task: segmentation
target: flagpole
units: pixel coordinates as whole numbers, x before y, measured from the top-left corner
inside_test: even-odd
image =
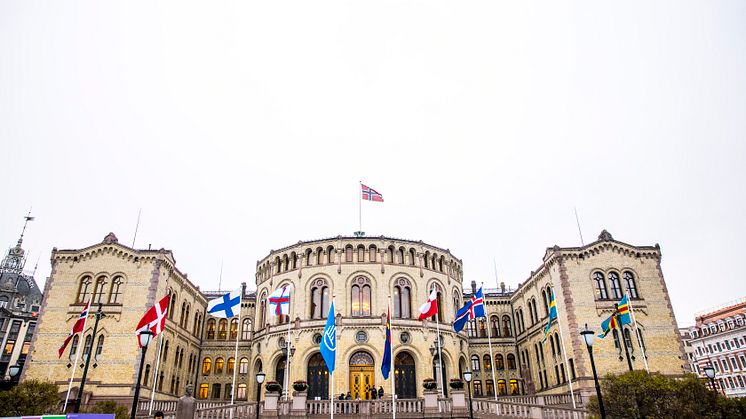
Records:
[[[438,307],[438,303],[437,292],[436,294],[435,304],[438,310],[435,316],[436,320],[437,340],[438,347],[439,365],[439,379],[441,382],[441,396],[445,397],[444,393],[444,389],[445,383],[443,383],[443,379],[444,371],[443,373],[444,363],[442,359],[441,342],[440,336],[439,321],[440,307]],[[432,288],[435,290],[435,287]]]
[[[361,211],[362,196],[360,195],[361,193],[362,185],[362,181],[359,181],[360,188],[359,186],[358,190],[358,194],[359,210],[359,230],[357,231],[361,232],[362,230],[362,225],[361,218],[362,220]]]
[[[156,390],[160,359],[161,359],[161,354],[163,343],[163,338],[164,334],[161,332],[159,339],[159,344],[157,353],[156,358],[156,362],[154,375],[153,386],[151,389],[150,393],[149,415],[152,415],[154,400],[155,390]]]
[[[633,322],[636,335],[638,342],[642,355],[646,371],[649,373],[649,369],[647,361],[647,358],[644,347],[642,346],[642,342],[640,338],[640,333],[637,326],[636,320],[631,302],[631,299],[628,292],[626,294],[627,298],[627,302],[631,316]]]
[[[550,280],[552,283],[551,297],[555,300],[555,308],[557,312],[557,325],[559,330],[560,336],[560,343],[562,347],[562,351],[564,360],[567,381],[569,385],[570,393],[572,401],[573,409],[576,409],[576,401],[574,395],[572,380],[569,369],[569,364],[567,356],[567,352],[565,346],[559,311],[559,309],[557,306],[557,299],[555,296],[555,291],[553,281],[550,274]]]
[[[230,416],[232,419],[234,409],[233,407],[234,403],[234,399],[236,388],[236,381],[238,358],[238,354],[239,338],[241,330],[241,302],[239,302],[238,317],[237,330],[235,346],[234,355],[234,368],[232,380],[231,395],[231,405]],[[240,300],[242,302],[243,294],[243,286],[242,288]]]
[[[76,350],[76,355],[72,373],[69,383],[65,401],[63,409],[63,413],[66,413],[66,408],[68,404],[73,381],[81,349],[85,347],[85,329],[86,327],[91,305],[95,290],[95,283],[86,309],[86,316],[84,320],[83,329],[80,335],[79,344]],[[93,336],[92,341],[91,350],[93,350]]]
[[[488,341],[488,345],[490,354],[491,364],[491,368],[493,380],[493,391],[496,402],[498,398],[497,396],[496,383],[496,377],[493,352],[491,344],[491,333],[490,328],[491,330],[489,319],[485,309],[485,320],[487,328]],[[483,298],[484,299],[483,281],[482,284]]]
[[[393,336],[393,319],[391,316],[391,297],[389,294],[388,303],[389,333],[391,338],[390,349],[391,353],[390,362],[390,373],[391,383],[392,405],[392,414],[393,419],[396,419],[396,403],[395,380],[394,359]],[[375,388],[372,390],[375,391]]]
[[[289,288],[288,303],[288,323],[286,343],[286,367],[285,372],[284,383],[285,401],[289,400],[289,382],[290,364],[291,354],[290,350],[291,344],[291,311],[292,299],[290,293],[290,288],[292,288],[292,283]],[[280,306],[280,313],[281,311],[281,304]]]
[[[334,417],[334,396],[335,392],[334,383],[334,370],[332,370],[330,376],[331,374],[331,390],[329,391],[329,395],[331,411],[331,419],[335,418]],[[337,296],[333,295],[332,306],[336,308],[335,301]],[[336,335],[335,337],[335,364],[336,362]],[[335,321],[335,336],[336,334],[336,318]],[[333,312],[332,315],[336,315]]]

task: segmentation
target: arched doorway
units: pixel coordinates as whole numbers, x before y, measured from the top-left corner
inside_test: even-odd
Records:
[[[416,371],[414,358],[407,352],[399,352],[395,358],[395,372],[394,370],[395,387],[396,393],[399,398],[416,398],[416,390],[417,386],[416,377]]]
[[[446,365],[445,358],[440,364],[440,369],[438,365],[440,363],[438,362],[439,358],[438,354],[436,354],[433,359],[432,365],[433,371],[433,376],[436,380],[436,382],[440,381],[439,382],[443,389],[443,394],[446,395],[448,394],[448,385]],[[440,380],[438,380],[438,370],[440,370]]]
[[[329,378],[327,366],[321,354],[317,352],[309,359],[307,368],[308,396],[308,400],[323,399],[329,399]]]
[[[273,379],[283,387],[283,391],[285,391],[285,381],[284,383],[285,378],[285,374],[287,361],[287,357],[283,355],[277,360],[274,372],[275,374]]]
[[[368,352],[360,351],[353,354],[349,362],[349,371],[350,393],[353,400],[358,398],[365,400],[370,398],[370,389],[375,388],[374,373],[374,362],[372,357]]]

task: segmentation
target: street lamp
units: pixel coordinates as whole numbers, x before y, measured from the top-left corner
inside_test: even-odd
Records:
[[[714,379],[715,375],[715,370],[712,364],[707,364],[709,365],[705,366],[703,370],[704,370],[705,374],[709,379],[711,384],[712,391],[716,391],[715,387],[715,383]]]
[[[472,402],[471,395],[471,391],[470,384],[472,380],[472,371],[468,370],[463,373],[464,380],[468,383],[467,384],[469,401],[469,407],[470,419],[473,419]]]
[[[595,332],[589,329],[586,322],[584,330],[583,329],[580,333],[584,339],[589,353],[592,369],[595,385],[599,406],[600,413],[602,419],[606,418],[602,395],[599,383],[597,374],[592,350],[592,346],[594,341],[595,336]]]
[[[154,333],[150,329],[146,329],[146,330],[139,332],[138,336],[139,342],[142,348],[141,354],[141,360],[133,399],[133,403],[131,412],[130,419],[135,419],[136,412],[142,378],[142,374],[147,348],[153,337]],[[154,391],[155,389],[150,390]]]
[[[13,379],[20,373],[22,366],[18,364],[14,365],[9,367],[9,374],[11,378],[12,379]]]
[[[258,384],[257,387],[257,394],[256,415],[256,419],[259,419],[259,411],[261,395],[261,386],[265,379],[265,374],[262,372],[260,372],[256,374],[256,380]]]

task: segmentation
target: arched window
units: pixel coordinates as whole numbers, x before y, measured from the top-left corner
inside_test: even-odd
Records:
[[[203,359],[202,366],[202,375],[208,375],[211,373],[212,363],[211,358],[207,357]]]
[[[499,337],[499,324],[498,317],[496,316],[492,316],[490,320],[491,326],[491,335],[494,337]]]
[[[84,358],[83,359],[89,354],[92,348],[92,336],[88,334],[85,338],[83,350],[83,354]]]
[[[248,372],[249,361],[246,357],[242,358],[241,359],[239,363],[239,374],[247,374]]]
[[[251,336],[251,320],[249,319],[244,319],[242,322],[242,334],[241,339],[244,340],[249,340]]]
[[[216,320],[212,318],[209,318],[207,324],[207,339],[215,339],[216,325]]]
[[[600,272],[593,272],[593,278],[595,290],[596,299],[603,300],[608,299],[608,296],[605,282],[603,274]]]
[[[386,263],[394,264],[394,256],[395,250],[394,246],[389,246],[386,250]]]
[[[365,261],[364,259],[365,255],[365,248],[363,245],[359,245],[357,249],[357,262],[361,263]]]
[[[484,368],[486,372],[491,370],[492,366],[491,360],[489,355],[487,354],[486,353],[483,357],[483,362]]]
[[[502,335],[504,337],[510,337],[512,336],[511,329],[511,324],[510,317],[506,315],[502,318],[503,329],[502,327],[503,332]]]
[[[548,305],[549,301],[547,297],[547,293],[546,290],[542,289],[541,295],[542,293],[542,299],[545,310],[545,315],[548,316],[549,314],[549,307]]]
[[[487,337],[486,324],[486,319],[484,318],[479,318],[478,323],[478,336],[481,338]]]
[[[96,350],[94,354],[94,357],[96,361],[98,361],[102,360],[102,355],[104,343],[104,336],[100,335],[97,342]]]
[[[231,375],[234,373],[235,363],[235,358],[231,357],[227,359],[227,374]]]
[[[146,386],[149,381],[149,377],[151,368],[150,364],[146,364],[142,383],[141,384],[142,386]]]
[[[624,328],[623,333],[625,341],[625,343],[631,355],[634,353],[634,347],[632,344],[630,330],[629,328]],[[726,343],[728,343],[727,340]]]
[[[496,369],[499,370],[504,370],[505,368],[504,358],[502,354],[497,354],[496,356],[495,354],[496,364]]]
[[[512,370],[516,369],[516,365],[515,356],[512,354],[508,354],[507,357],[507,368],[511,370]]]
[[[552,356],[556,356],[556,352],[555,347],[554,338],[551,334],[549,337],[552,354]]]
[[[352,261],[353,263],[353,249],[352,245],[347,245],[345,248],[345,262],[351,263]]]
[[[411,318],[411,295],[409,281],[403,278],[398,279],[394,288],[394,318]]]
[[[96,282],[93,299],[93,304],[103,303],[105,302],[104,298],[105,292],[106,279],[103,275],[96,280]]]
[[[177,301],[177,293],[173,292],[172,293],[169,305],[168,307],[177,307],[176,303]],[[173,320],[174,310],[169,310],[168,313],[169,318]]]
[[[636,330],[637,338],[640,345],[643,351],[646,351],[646,348],[645,343],[643,339],[642,330],[638,327]],[[745,369],[746,368],[746,364],[742,358],[742,365]]]
[[[439,270],[442,274],[444,271],[444,258],[442,255],[439,260]]]
[[[556,345],[557,355],[561,355],[561,344],[560,342],[558,333],[555,332],[554,337],[555,343]]]
[[[267,299],[266,293],[262,293],[262,295],[260,299],[260,303],[259,312],[257,313],[258,321],[257,325],[259,330],[263,329],[265,325],[266,321],[265,322],[266,310],[266,297]]]
[[[187,304],[186,311],[186,313],[183,319],[183,323],[182,327],[186,329],[188,328],[188,321],[190,317],[190,308],[191,308],[190,304]]]
[[[231,320],[230,327],[230,338],[231,340],[235,340],[237,338],[238,334],[238,320],[239,319],[235,318]]]
[[[224,360],[222,357],[218,357],[215,361],[215,374],[222,374],[223,372],[224,364]]]
[[[122,292],[121,288],[123,283],[122,277],[117,275],[112,282],[109,297],[109,304],[120,304],[121,302]]]
[[[405,249],[402,247],[400,247],[398,251],[398,263],[400,264],[404,264],[405,262]]]
[[[183,301],[182,304],[181,308],[181,312],[179,320],[179,324],[182,325],[185,319],[186,311],[186,301]]]
[[[321,279],[316,279],[313,284],[311,290],[310,306],[311,318],[314,319],[319,319],[326,318],[329,310],[330,301],[329,294],[329,288],[325,280]]]
[[[322,248],[320,247],[316,249],[316,265],[321,265],[323,262],[323,254],[324,252]]]
[[[429,269],[430,267],[430,255],[429,251],[426,251],[424,257],[424,264],[426,269]]]
[[[208,398],[209,388],[209,384],[205,383],[201,383],[199,387],[198,398],[203,400]]]
[[[333,246],[329,246],[327,249],[327,263],[330,264],[334,263],[334,260],[335,250]]]
[[[437,301],[438,311],[436,315],[438,318],[439,322],[444,322],[444,312],[443,297],[443,293],[442,291],[438,286],[437,291]]]
[[[218,339],[223,340],[227,339],[227,330],[228,324],[227,319],[222,319],[219,321],[218,332]]]
[[[620,282],[619,274],[615,272],[609,272],[608,277],[609,282],[610,286],[612,299],[617,300],[622,298],[622,290]]]
[[[77,349],[78,351],[79,339],[79,335],[77,334],[75,335],[74,335],[70,349],[69,358],[72,361],[74,361],[76,357]]]
[[[377,260],[377,248],[375,245],[371,245],[369,249],[369,262],[376,262]]]
[[[165,363],[167,361],[168,355],[169,345],[169,341],[167,340],[166,339],[162,353],[162,359],[161,361]]]
[[[245,384],[238,384],[237,388],[236,399],[239,400],[247,400],[247,385]]]
[[[477,334],[475,325],[475,321],[473,318],[472,320],[468,320],[466,325],[467,331],[467,336],[471,338],[476,338]]]
[[[615,327],[612,331],[614,342],[615,348],[619,354],[620,352],[621,354],[621,344],[619,340],[619,336],[618,332],[616,328]]]
[[[313,252],[311,249],[307,249],[306,252],[306,259],[305,266],[311,266],[312,262],[312,258]]]
[[[634,276],[632,272],[626,271],[623,274],[623,276],[630,298],[635,299],[639,298],[639,296],[636,287]]]
[[[409,254],[410,254],[409,259],[409,263],[412,267],[413,266],[416,264],[416,253],[415,249],[411,248],[410,247]]]
[[[370,280],[364,277],[357,277],[354,281],[353,285],[351,289],[352,313],[351,313],[353,317],[369,317],[371,314],[371,289]]]
[[[474,371],[480,371],[480,360],[478,355],[472,355],[471,358],[471,370]]]

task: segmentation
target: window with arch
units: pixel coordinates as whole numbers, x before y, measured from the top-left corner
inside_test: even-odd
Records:
[[[398,251],[398,258],[397,262],[400,264],[404,264],[405,262],[405,249],[402,247],[400,247]]]
[[[324,259],[323,256],[324,252],[322,248],[320,246],[316,251],[316,265],[320,265],[322,264]]]
[[[491,335],[495,337],[499,337],[499,329],[500,331],[499,325],[499,321],[497,316],[492,316],[490,320],[491,334]]]
[[[99,337],[97,341],[96,349],[94,354],[94,358],[97,362],[98,361],[102,360],[102,355],[104,343],[104,335],[99,335]]]
[[[92,337],[90,334],[85,337],[83,349],[83,357],[87,356],[90,352],[92,348]]]
[[[430,255],[429,251],[426,251],[424,257],[424,264],[426,269],[430,269]]]
[[[202,383],[199,387],[198,398],[203,400],[208,398],[209,386],[210,385],[206,383]]]
[[[549,314],[549,301],[547,291],[546,289],[542,289],[541,293],[542,297],[543,304],[545,309],[545,316],[548,316]]]
[[[247,374],[248,372],[249,362],[248,358],[244,357],[240,359],[239,366],[239,373],[242,374]]]
[[[375,245],[371,245],[369,249],[369,262],[376,262],[377,260],[377,248]]]
[[[235,340],[237,338],[238,334],[238,320],[239,319],[235,318],[231,320],[230,327],[230,338],[231,340]]]
[[[474,371],[479,371],[481,370],[480,365],[480,360],[478,355],[472,355],[471,358],[471,370]]]
[[[328,286],[325,280],[320,278],[313,281],[311,288],[310,309],[311,319],[322,319],[327,317],[329,309],[330,301],[329,295],[330,291]]]
[[[512,336],[511,329],[511,321],[509,316],[505,315],[502,319],[502,336],[505,337],[510,337]]]
[[[170,301],[169,306],[170,307],[177,307],[176,303],[177,301],[177,293],[173,292],[172,292]],[[174,310],[169,310],[168,313],[169,318],[173,321]]]
[[[267,296],[265,291],[261,296],[260,301],[260,305],[259,310],[257,314],[258,320],[258,329],[263,329],[265,325],[266,307],[266,300]]]
[[[394,318],[411,318],[411,287],[409,281],[404,278],[399,278],[396,282],[394,288]]]
[[[394,262],[394,256],[395,250],[394,246],[390,246],[386,249],[385,253],[386,259],[386,263],[393,264]]]
[[[516,364],[515,355],[513,354],[508,354],[507,357],[507,368],[511,370],[517,369],[516,368]]]
[[[212,318],[209,318],[207,322],[207,339],[215,339],[216,325],[216,320]]]
[[[96,304],[105,302],[104,298],[105,294],[106,279],[104,276],[100,276],[96,281],[94,292],[93,301]]]
[[[312,258],[313,252],[311,249],[307,249],[305,255],[305,266],[311,266],[312,262]]]
[[[218,324],[218,339],[223,340],[227,339],[227,333],[228,323],[227,319],[221,319]]]
[[[227,359],[227,374],[233,375],[232,374],[234,373],[235,363],[235,358],[231,357]]]
[[[143,386],[147,385],[147,384],[149,381],[150,372],[151,368],[150,364],[146,364],[145,367],[145,371],[143,376],[143,380],[141,384]]]
[[[241,339],[244,340],[249,340],[251,336],[251,320],[249,319],[244,319],[242,322],[242,332]]]
[[[642,331],[639,327],[636,329],[636,333],[638,341],[643,351],[646,351],[646,348],[645,343],[643,339]],[[744,368],[746,369],[746,362],[744,362],[742,357],[742,363]]]
[[[224,365],[224,360],[222,357],[218,357],[215,361],[215,374],[221,374],[223,373]]]
[[[168,357],[169,343],[168,339],[167,341],[166,339],[162,353],[162,362],[166,362]]]
[[[238,384],[237,388],[236,399],[241,400],[247,400],[247,385],[245,384]]]
[[[212,367],[212,363],[211,358],[207,357],[203,359],[202,366],[202,375],[208,375],[211,373]]]
[[[416,262],[416,253],[415,249],[411,248],[409,251],[409,263],[411,266],[415,266]]]
[[[351,315],[354,317],[369,317],[371,314],[371,290],[370,279],[363,277],[356,277],[351,288],[351,299],[352,303],[351,305],[352,311]]]
[[[108,304],[120,304],[122,300],[122,290],[121,288],[123,284],[123,280],[121,276],[116,276],[112,282],[109,297]]]
[[[353,263],[353,249],[352,245],[347,245],[345,248],[345,262],[351,263],[352,261]]]
[[[186,301],[183,301],[182,304],[181,308],[181,312],[179,320],[179,324],[182,325],[183,325],[186,313],[186,305],[187,305]]]
[[[435,283],[432,283],[429,288],[429,294],[432,290],[434,287],[436,291],[436,298],[438,309],[437,313],[433,317],[437,316],[439,322],[444,322],[444,313],[443,296],[443,292],[439,284]]]
[[[483,363],[485,371],[490,371],[492,367],[492,365],[490,357],[487,353],[483,357]]]
[[[637,290],[633,272],[627,271],[623,272],[623,277],[625,284],[630,296],[630,298],[635,299],[640,298]]]
[[[626,345],[630,353],[630,354],[634,354],[634,346],[632,345],[630,329],[628,328],[624,328],[623,330],[623,334],[625,342]]]
[[[478,323],[478,336],[481,338],[487,337],[487,323],[485,318],[479,318]]]
[[[622,290],[620,281],[619,274],[615,272],[609,272],[607,276],[609,281],[611,293],[611,298],[617,300],[622,298]]]
[[[361,263],[366,261],[364,259],[365,257],[365,248],[363,245],[359,245],[357,249],[357,262]]]
[[[187,304],[186,309],[186,313],[184,317],[183,318],[183,323],[182,327],[186,329],[188,328],[188,321],[190,317],[190,311],[191,307],[190,304]]]
[[[503,370],[505,369],[504,356],[501,354],[496,354],[495,357],[496,369],[499,370]]]
[[[608,296],[605,282],[603,274],[600,272],[594,272],[593,277],[595,292],[596,299],[603,300],[608,299]]]
[[[69,359],[74,362],[78,349],[79,341],[79,335],[75,334],[72,340],[72,343],[70,348]]]
[[[555,345],[554,340],[554,336],[550,335],[549,338],[551,348],[552,356],[555,357],[556,355]]]
[[[468,320],[466,326],[467,332],[467,336],[471,338],[475,338],[477,337],[476,324],[475,326],[476,320],[474,319],[470,320]]]
[[[334,256],[336,252],[333,246],[329,246],[327,249],[327,263],[329,264],[333,264],[334,262]]]
[[[561,344],[559,338],[559,336],[557,332],[555,332],[554,337],[555,342],[556,346],[557,355],[561,355]]]
[[[92,281],[90,276],[86,276],[81,279],[79,287],[78,294],[77,303],[84,303],[87,301],[88,295],[90,291],[90,288]]]

